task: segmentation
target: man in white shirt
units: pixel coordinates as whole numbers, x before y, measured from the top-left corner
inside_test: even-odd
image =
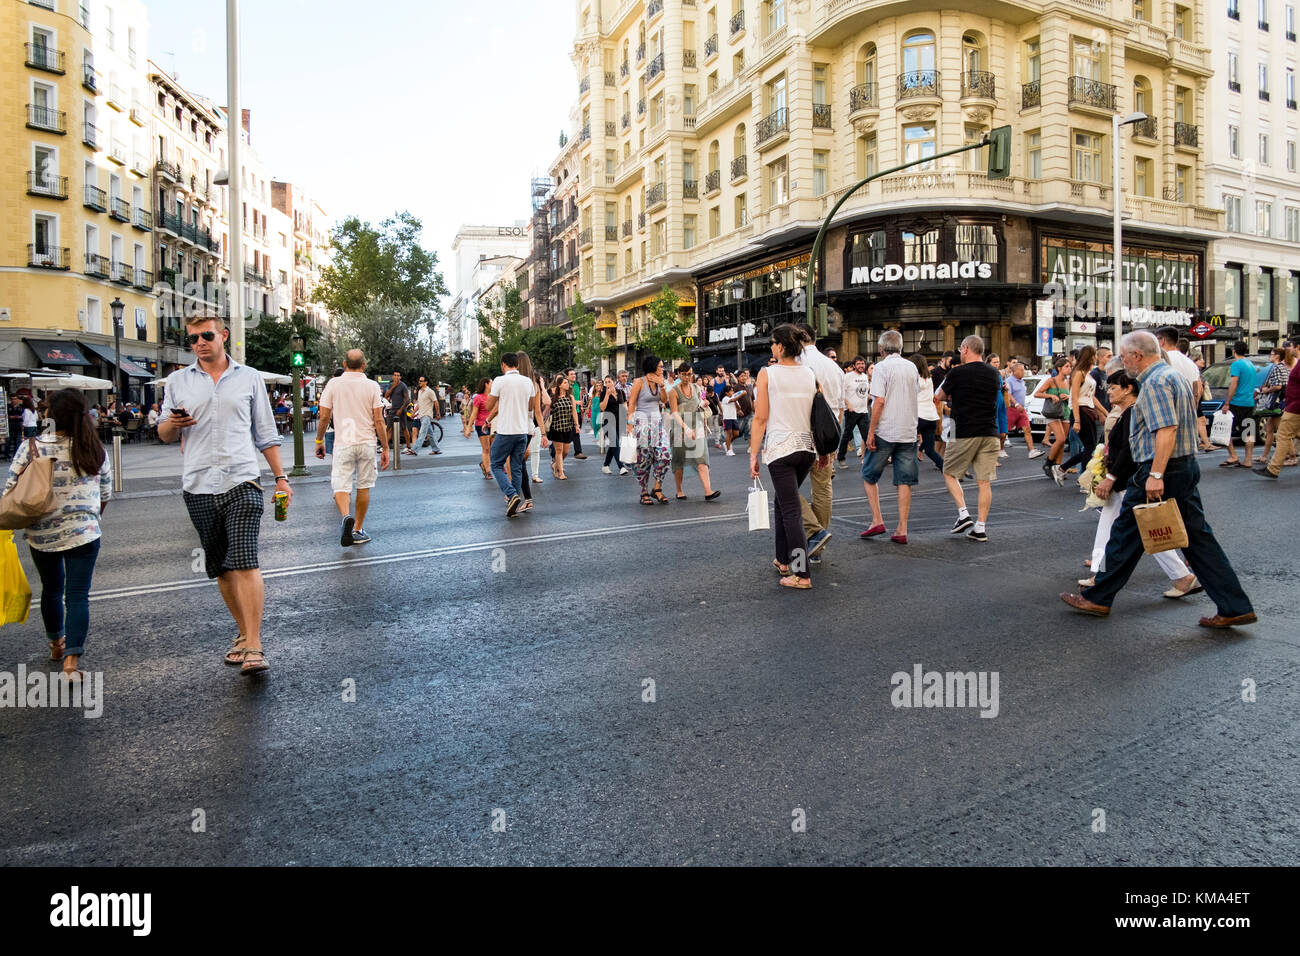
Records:
[[[828,455],[817,459],[810,474],[811,502],[801,497],[802,515],[808,539],[808,557],[811,563],[820,563],[819,555],[832,536],[829,528],[832,506],[832,481],[834,474],[833,456]],[[799,322],[796,326],[804,346],[800,363],[813,370],[819,388],[838,422],[844,407],[844,375],[838,364],[816,349],[815,333],[808,324]]]
[[[421,425],[415,445],[416,454],[422,446],[427,436],[431,446],[430,456],[442,454],[432,427],[434,419],[439,417],[439,399],[437,394],[422,375],[418,381],[415,403],[417,411],[416,415]]]
[[[871,406],[870,389],[871,381],[866,372],[867,363],[864,356],[858,354],[853,361],[853,370],[844,374],[843,391],[845,405],[842,436],[837,455],[838,464],[842,468],[847,468],[846,456],[848,448],[852,441],[853,429],[857,429],[865,447],[869,425]]]
[[[522,483],[525,478],[524,464],[525,452],[531,432],[531,399],[535,393],[533,383],[518,373],[518,357],[513,351],[502,356],[502,375],[493,380],[487,407],[488,417],[496,412],[495,433],[490,452],[491,470],[507,503],[506,517],[514,517],[522,503]],[[512,465],[508,478],[503,467],[508,459]]]
[[[864,486],[873,516],[872,525],[860,535],[864,540],[886,532],[879,499],[878,482],[887,464],[892,458],[893,482],[898,491],[899,522],[891,541],[897,544],[907,544],[907,523],[910,511],[911,489],[918,481],[918,464],[916,451],[919,383],[916,365],[900,356],[903,343],[901,333],[892,330],[881,333],[878,342],[882,360],[875,365],[870,391],[873,402],[866,444],[868,452],[862,467]]]
[[[342,519],[341,547],[369,543],[371,539],[363,528],[370,501],[370,490],[376,483],[375,445],[378,440],[382,447],[380,470],[388,468],[389,454],[379,385],[365,376],[365,357],[360,349],[352,349],[347,353],[344,373],[329,380],[320,398],[321,416],[317,429],[316,458],[325,458],[324,430],[333,422],[336,436],[331,465],[331,485],[333,496]],[[354,482],[357,488],[355,518],[351,507],[351,494]]]
[[[1165,327],[1158,330],[1156,334],[1165,359],[1188,383],[1192,390],[1193,395],[1198,394],[1200,371],[1193,360],[1179,350],[1177,346],[1178,340],[1178,331],[1172,327]]]

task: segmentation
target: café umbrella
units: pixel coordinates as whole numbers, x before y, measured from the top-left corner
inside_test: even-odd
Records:
[[[31,383],[34,388],[47,389],[72,388],[85,391],[111,391],[114,387],[112,381],[78,374],[63,374],[38,370],[25,374],[30,375]]]

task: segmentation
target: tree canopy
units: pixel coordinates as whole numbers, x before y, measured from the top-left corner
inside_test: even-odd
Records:
[[[693,315],[683,315],[678,308],[679,297],[665,284],[661,291],[647,307],[654,324],[641,335],[639,344],[642,350],[657,356],[668,364],[674,359],[687,359],[691,353],[682,339],[691,333],[695,324]]]
[[[291,340],[295,335],[303,338],[306,365],[316,368],[332,367],[335,361],[334,346],[319,330],[309,324],[308,318],[303,312],[295,312],[288,320],[282,319],[264,320],[245,334],[245,362],[258,370],[287,374],[291,372]]]
[[[574,366],[587,369],[597,376],[601,373],[601,362],[608,352],[607,345],[603,335],[595,326],[597,315],[593,312],[589,312],[580,295],[576,295],[574,304],[567,309],[571,322],[571,327],[574,334],[573,343]]]
[[[332,263],[322,270],[321,280],[315,291],[315,298],[336,314],[359,314],[363,307],[379,301],[402,307],[416,307],[422,317],[437,311],[440,299],[447,295],[436,254],[420,246],[421,221],[408,212],[399,212],[376,227],[354,216],[346,218],[333,232],[331,238]]]

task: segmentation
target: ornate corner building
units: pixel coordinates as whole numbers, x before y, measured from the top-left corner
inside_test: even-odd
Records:
[[[734,366],[740,334],[747,364],[766,362],[769,329],[777,322],[804,317],[803,284],[816,231],[843,191],[866,176],[979,140],[994,126],[1013,128],[1013,176],[990,182],[983,148],[884,176],[855,193],[836,215],[817,269],[817,300],[831,305],[832,341],[844,356],[874,352],[875,337],[886,328],[901,329],[907,350],[934,354],[977,332],[1002,354],[1035,355],[1039,317],[1050,316],[1056,350],[1112,339],[1111,261],[1113,118],[1141,110],[1149,119],[1120,129],[1125,328],[1196,323],[1217,310],[1209,248],[1222,233],[1224,214],[1206,188],[1207,91],[1217,4],[1163,0],[952,0],[931,6],[895,0],[579,0],[574,60],[578,73],[578,246],[580,294],[614,333],[612,364],[628,362],[650,298],[668,284],[698,316],[694,353],[699,360]],[[1055,309],[1043,312],[1044,289],[1057,289]]]

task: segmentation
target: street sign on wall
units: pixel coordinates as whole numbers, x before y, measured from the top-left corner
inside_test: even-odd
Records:
[[[1053,354],[1053,330],[1050,328],[1039,328],[1037,331],[1037,349],[1036,354],[1041,357],[1049,356]]]

